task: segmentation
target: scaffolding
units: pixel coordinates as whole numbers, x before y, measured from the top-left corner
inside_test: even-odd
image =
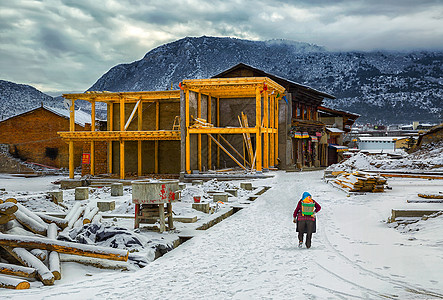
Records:
[[[138,176],[142,176],[142,141],[155,141],[155,172],[158,173],[158,141],[167,140],[175,140],[180,141],[180,130],[174,127],[173,130],[160,130],[159,123],[160,103],[167,102],[180,102],[180,91],[176,90],[174,91],[123,92],[116,93],[106,92],[90,92],[75,94],[64,94],[63,97],[70,101],[70,130],[67,132],[59,132],[59,134],[69,145],[69,177],[74,179],[74,142],[89,142],[91,146],[91,155],[90,159],[91,171],[91,175],[95,175],[94,164],[94,143],[100,141],[108,141],[108,169],[111,173],[113,169],[112,162],[112,142],[115,141],[119,142],[120,154],[120,178],[125,179],[125,142],[130,141],[137,141],[138,157]],[[84,100],[91,103],[91,131],[75,131],[74,121],[75,119],[75,112],[74,108],[76,100]],[[107,131],[96,131],[95,120],[96,102],[102,102],[107,104],[107,112],[108,118]],[[143,130],[142,126],[143,122],[143,103],[151,105],[155,104],[155,130]],[[114,104],[119,104],[119,130],[114,130]],[[127,104],[133,104],[134,106],[130,115],[126,119],[126,108]],[[135,118],[137,118],[137,123],[136,130],[130,130],[130,125]]]
[[[285,88],[267,77],[246,77],[244,78],[228,78],[183,80],[180,86],[183,90],[185,105],[183,115],[182,127],[185,131],[185,145],[184,164],[185,172],[189,174],[192,172],[191,159],[191,150],[194,146],[191,137],[197,135],[197,169],[202,172],[202,147],[206,148],[208,161],[207,166],[211,170],[212,160],[212,141],[217,145],[217,166],[220,167],[220,149],[228,154],[237,165],[244,169],[248,169],[245,165],[249,165],[249,169],[254,169],[257,171],[277,165],[278,149],[278,100],[283,96]],[[228,99],[249,99],[254,106],[253,113],[255,117],[255,126],[249,128],[246,115],[241,114],[239,127],[224,126],[220,122],[220,103]],[[223,140],[241,157],[238,151],[224,139],[222,135],[235,135],[235,134],[243,136],[245,150],[243,152],[248,154],[248,160],[246,164],[246,154],[242,157],[245,163],[243,164],[221,144]],[[193,126],[193,120],[202,120],[202,107],[206,107],[207,123],[213,126]],[[192,107],[190,96],[191,92],[197,95],[196,107]],[[208,135],[207,145],[202,145],[202,135]],[[252,148],[251,135],[255,136],[255,152]],[[191,109],[197,113],[196,119],[191,114]],[[202,104],[202,95],[205,95],[206,103]],[[214,121],[213,117],[213,106],[216,110]],[[211,103],[214,97],[217,104]]]

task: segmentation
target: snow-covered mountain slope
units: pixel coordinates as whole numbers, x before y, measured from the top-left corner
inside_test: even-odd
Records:
[[[45,94],[31,86],[27,85],[13,83],[8,81],[0,80],[0,121],[2,120],[40,106],[43,104],[48,106],[61,108],[63,104],[61,101],[57,101],[52,97],[46,94]]]
[[[335,95],[338,99],[325,101],[325,105],[336,108],[354,112],[362,115],[358,122],[409,123],[413,120],[425,122],[437,122],[441,119],[443,104],[443,52],[410,52],[406,53],[381,51],[375,52],[331,52],[321,47],[310,44],[285,40],[253,41],[229,38],[203,37],[194,38],[188,37],[156,48],[147,53],[141,60],[126,64],[121,64],[112,68],[98,80],[89,90],[125,91],[158,90],[170,89],[171,82],[176,90],[181,79],[208,78],[221,72],[238,63],[242,62],[265,71]]]

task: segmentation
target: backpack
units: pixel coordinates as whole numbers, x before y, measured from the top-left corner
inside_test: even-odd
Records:
[[[315,202],[310,198],[312,197],[307,197],[301,201],[301,205],[302,215],[305,216],[311,216],[314,214],[315,206]]]

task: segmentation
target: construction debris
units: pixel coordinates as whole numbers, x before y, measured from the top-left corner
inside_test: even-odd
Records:
[[[330,181],[331,183],[335,184],[339,187],[349,192],[384,192],[384,187],[387,181],[387,179],[382,176],[370,174],[370,173],[359,171],[351,173],[342,173],[335,178]]]

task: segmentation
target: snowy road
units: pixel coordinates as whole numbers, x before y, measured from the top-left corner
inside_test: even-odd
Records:
[[[15,299],[138,299],[391,299],[443,299],[443,262],[441,226],[436,226],[437,234],[424,231],[420,237],[412,239],[385,224],[391,208],[400,203],[404,203],[406,189],[379,194],[370,194],[350,197],[321,180],[322,172],[294,173],[278,172],[276,177],[262,182],[273,187],[251,204],[228,219],[195,237],[136,273],[107,274],[100,277],[94,276],[75,283],[22,291],[0,291],[0,297],[11,296]],[[322,206],[311,249],[299,249],[291,213],[303,191],[309,191]]]

